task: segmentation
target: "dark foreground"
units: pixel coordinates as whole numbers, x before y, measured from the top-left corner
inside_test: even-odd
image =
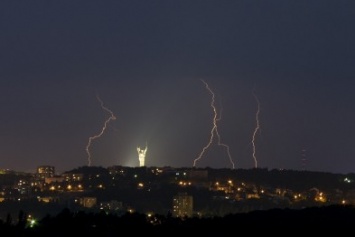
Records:
[[[15,223],[10,220],[0,220],[0,236],[37,236],[35,237],[48,236],[54,237],[61,236],[98,236],[102,237],[109,236],[147,235],[152,236],[165,236],[169,235],[174,236],[180,235],[215,236],[234,236],[264,234],[273,234],[273,236],[289,236],[315,234],[318,236],[321,234],[334,234],[336,235],[345,234],[355,229],[355,208],[352,206],[325,206],[323,207],[315,207],[296,210],[290,209],[275,209],[263,211],[255,211],[247,213],[230,214],[223,217],[217,217],[201,218],[197,217],[189,218],[174,218],[170,216],[149,216],[144,214],[134,213],[127,213],[123,215],[108,215],[104,213],[98,213],[72,212],[68,209],[65,209],[56,216],[48,216],[34,223],[20,217],[18,222]]]

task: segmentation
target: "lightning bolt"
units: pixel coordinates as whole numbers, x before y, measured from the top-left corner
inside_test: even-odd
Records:
[[[110,114],[110,117],[105,121],[103,126],[100,132],[96,135],[89,137],[89,139],[88,143],[86,147],[86,152],[88,156],[88,166],[91,166],[91,154],[89,149],[93,141],[93,140],[97,139],[101,137],[105,131],[109,122],[113,120],[116,120],[116,118],[112,111],[105,107],[103,101],[98,97],[100,96],[96,96],[100,103],[102,109],[106,111]]]
[[[193,167],[195,167],[198,160],[199,161],[200,160],[207,150],[212,144],[215,138],[216,136],[217,138],[217,145],[222,146],[225,148],[231,164],[232,164],[232,166],[233,170],[235,166],[233,161],[232,160],[230,152],[229,146],[221,142],[221,137],[219,133],[217,123],[221,120],[221,116],[219,117],[218,118],[218,113],[215,104],[215,95],[214,93],[209,86],[204,80],[200,80],[205,84],[206,89],[208,90],[212,97],[211,103],[210,106],[211,106],[214,113],[213,120],[213,126],[210,133],[210,137],[209,141],[205,147],[204,146],[202,150],[198,156],[194,161],[193,163]]]
[[[254,162],[254,168],[257,168],[258,166],[258,162],[256,156],[256,147],[255,142],[256,136],[260,128],[259,113],[260,115],[260,102],[258,98],[254,92],[254,90],[252,93],[257,103],[257,108],[256,117],[256,126],[253,133],[252,138],[253,153],[252,154]]]

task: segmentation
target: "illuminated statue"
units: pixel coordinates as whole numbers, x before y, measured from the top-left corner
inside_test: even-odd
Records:
[[[142,149],[139,147],[137,147],[137,149],[139,157],[139,166],[141,167],[145,166],[145,158],[147,150],[147,144],[145,148],[146,149]]]

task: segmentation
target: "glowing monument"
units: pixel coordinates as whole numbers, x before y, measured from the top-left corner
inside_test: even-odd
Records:
[[[139,166],[141,167],[145,166],[145,158],[148,147],[147,149],[147,144],[145,148],[146,149],[142,149],[139,147],[137,147],[137,149],[139,157]]]

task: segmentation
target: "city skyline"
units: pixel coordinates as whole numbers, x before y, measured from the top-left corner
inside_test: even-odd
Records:
[[[0,168],[24,171],[34,171],[38,165],[52,165],[60,172],[89,164],[93,166],[139,166],[137,147],[150,146],[144,161],[147,166],[191,167],[209,141],[216,117],[220,142],[215,140],[198,161],[197,167],[231,168],[231,162],[223,144],[227,144],[235,169],[248,168],[288,169],[345,173],[355,172],[354,126],[355,112],[352,105],[355,100],[353,80],[355,73],[353,63],[355,59],[355,30],[352,24],[355,20],[355,3],[348,1],[306,1],[288,2],[277,0],[271,2],[259,1],[157,1],[153,3],[144,1],[90,1],[22,2],[5,1],[0,3],[1,28],[0,83],[1,118],[0,123]],[[211,107],[211,95],[201,80],[207,83],[214,94],[216,114]]]

